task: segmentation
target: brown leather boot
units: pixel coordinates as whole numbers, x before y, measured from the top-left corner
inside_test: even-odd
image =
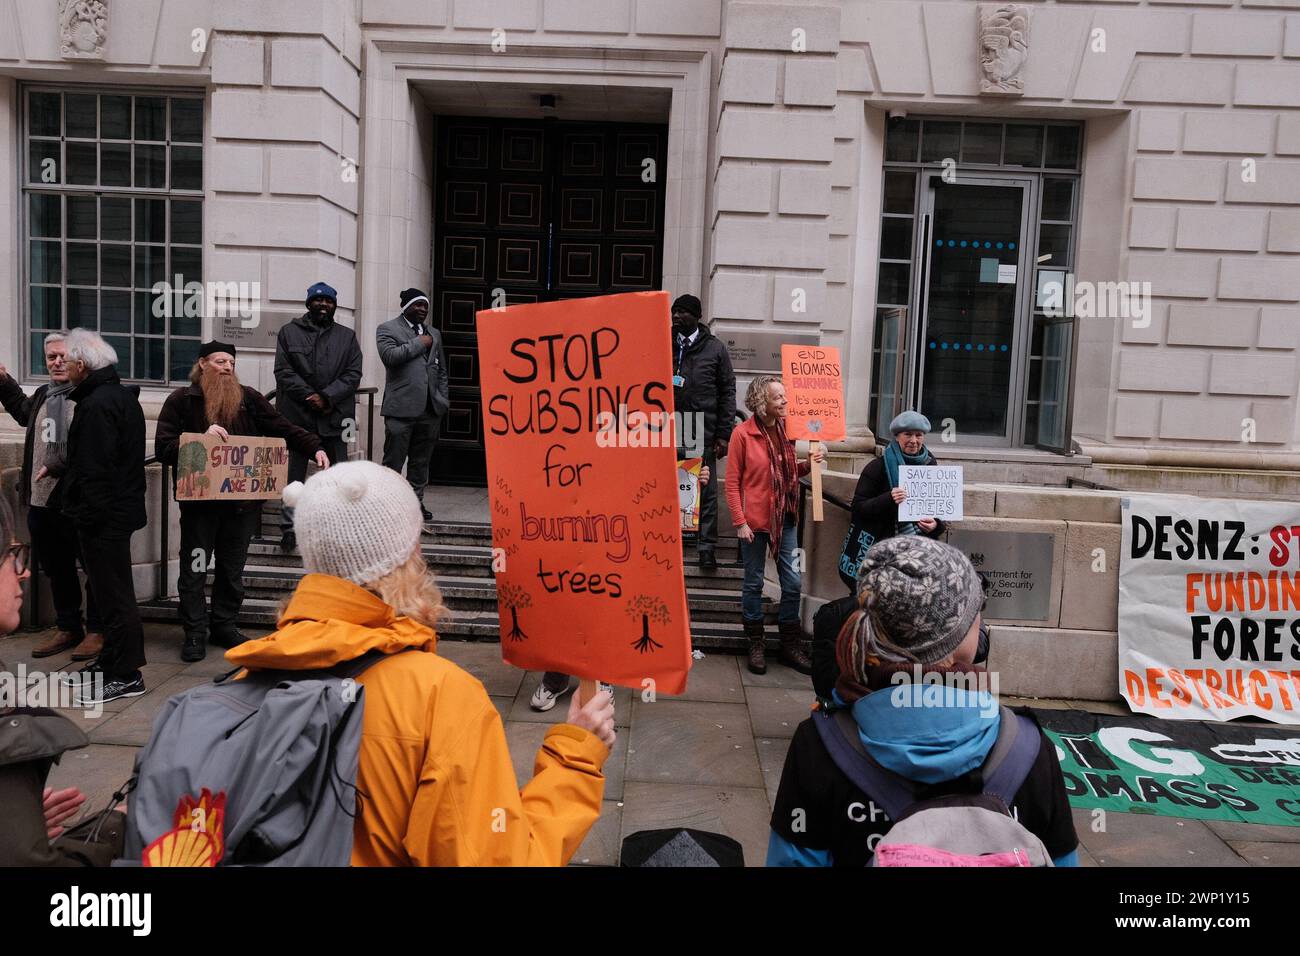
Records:
[[[803,636],[800,626],[797,622],[779,622],[780,640],[779,661],[804,675],[812,675],[812,662],[802,647]]]
[[[96,659],[103,650],[104,640],[104,634],[97,632],[89,632],[81,643],[76,648],[70,659],[74,661],[87,661]]]
[[[766,670],[764,624],[762,620],[753,621],[745,620],[743,622],[745,635],[749,646],[748,667],[751,673],[758,674],[765,674]]]
[[[59,654],[76,646],[82,641],[82,637],[70,632],[59,630],[47,640],[32,650],[32,658],[42,658]]]

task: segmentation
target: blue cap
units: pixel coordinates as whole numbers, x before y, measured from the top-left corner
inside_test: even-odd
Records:
[[[317,282],[308,289],[305,301],[308,302],[312,299],[318,296],[323,296],[335,301],[337,304],[337,297],[336,290],[324,282]]]
[[[915,410],[908,410],[899,414],[890,424],[890,433],[896,435],[904,431],[920,431],[928,434],[931,430],[931,423],[925,416]]]

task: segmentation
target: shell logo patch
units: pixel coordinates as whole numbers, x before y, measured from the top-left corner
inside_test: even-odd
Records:
[[[142,855],[142,865],[152,867],[215,867],[224,853],[224,820],[226,794],[223,790],[215,796],[205,787],[197,799],[188,794],[182,796],[178,803],[173,820],[173,828],[165,832],[145,848]]]

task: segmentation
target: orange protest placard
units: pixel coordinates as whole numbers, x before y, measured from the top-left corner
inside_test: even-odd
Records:
[[[180,436],[176,474],[176,497],[178,501],[230,501],[279,499],[286,483],[289,455],[283,438],[232,435],[227,442],[207,433],[184,433]]]
[[[661,693],[684,691],[691,652],[682,558],[667,293],[634,293],[479,311],[477,321],[487,465],[503,658],[516,666],[641,688],[649,677]]]
[[[785,425],[787,435],[791,440],[830,441],[843,440],[847,434],[842,382],[842,368],[838,348],[827,346],[782,345],[782,378],[788,404]]]

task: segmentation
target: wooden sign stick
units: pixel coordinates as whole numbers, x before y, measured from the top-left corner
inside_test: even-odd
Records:
[[[579,704],[584,707],[601,689],[598,681],[582,679],[579,684],[578,693]]]
[[[821,463],[810,460],[811,470],[812,501],[813,507],[813,521],[823,521],[823,510],[821,467]],[[821,443],[817,441],[810,441],[810,453],[814,454],[821,449]]]

